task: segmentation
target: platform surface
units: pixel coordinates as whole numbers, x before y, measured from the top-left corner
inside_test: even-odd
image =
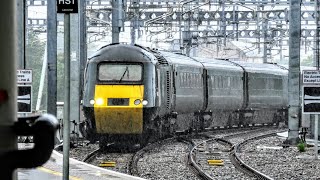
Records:
[[[143,180],[142,178],[136,177],[121,173],[102,168],[98,167],[70,158],[69,163],[69,180],[98,180],[102,179],[115,180]],[[18,169],[18,180],[61,180],[63,173],[63,156],[59,153],[57,151],[53,151],[52,155],[46,164],[41,167],[36,168],[32,169]]]

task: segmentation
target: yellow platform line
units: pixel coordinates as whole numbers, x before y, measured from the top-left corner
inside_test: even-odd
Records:
[[[37,169],[44,172],[58,176],[61,176],[62,178],[63,174],[62,173],[51,170],[43,167],[38,167]],[[71,176],[69,176],[69,179],[72,180],[82,180],[82,179],[77,177]]]

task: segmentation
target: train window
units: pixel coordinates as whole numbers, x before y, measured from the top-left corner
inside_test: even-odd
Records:
[[[182,87],[182,73],[179,73],[179,87]]]
[[[184,79],[183,77],[184,81],[184,88],[188,87],[187,86],[187,73],[184,73]]]
[[[250,81],[252,82],[250,83],[252,87],[252,89],[260,90],[265,89],[267,89],[269,85],[268,83],[268,79],[264,78],[252,78]]]
[[[281,90],[283,89],[282,79],[274,79],[274,89]]]
[[[220,84],[219,80],[219,76],[215,76],[215,81],[216,87],[215,85],[216,89],[219,89],[219,82]]]
[[[180,73],[180,87],[184,87],[184,73]]]
[[[141,81],[142,79],[142,71],[143,67],[142,64],[128,64],[110,63],[103,63],[98,65],[98,79],[101,81],[109,81],[121,83],[119,82],[134,82]]]
[[[186,88],[187,84],[187,73],[183,73],[183,87]]]
[[[237,80],[235,76],[232,76],[231,79],[231,83],[232,89],[238,89],[238,84]]]
[[[190,84],[190,88],[194,87],[193,86],[193,81],[194,83],[193,79],[193,75],[194,74],[190,73],[190,80],[189,78]]]
[[[190,88],[191,84],[191,74],[189,73],[187,73],[187,88]]]
[[[216,88],[214,86],[214,76],[210,76],[210,80],[211,84],[210,84],[212,89]]]
[[[218,88],[221,89],[223,88],[222,76],[218,76]]]
[[[199,74],[196,74],[195,77],[195,87],[198,88],[199,88],[199,83],[200,85],[199,80]]]
[[[227,77],[221,76],[222,84],[222,88],[225,89],[227,87],[226,78]]]
[[[270,78],[268,80],[269,84],[268,82],[269,86],[268,90],[269,89],[275,90],[273,89],[275,89],[274,86],[274,80],[276,79]]]

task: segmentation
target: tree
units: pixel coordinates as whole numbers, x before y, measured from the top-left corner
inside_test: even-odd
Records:
[[[41,41],[39,37],[41,35],[29,30],[28,32],[26,47],[26,68],[28,69],[32,69],[33,71],[32,95],[32,107],[34,111],[36,107],[36,106],[39,88],[42,68],[44,58],[48,58],[44,56],[46,46],[46,42],[45,41]],[[64,95],[64,64],[63,53],[61,53],[57,55],[57,101],[63,101]],[[46,110],[47,108],[47,74],[46,72],[45,77],[44,86],[42,94],[42,102],[41,100],[40,110]]]
[[[35,109],[36,104],[37,100],[37,96],[39,88],[41,73],[41,72],[45,49],[46,48],[45,41],[41,41],[39,37],[39,33],[37,33],[31,30],[30,29],[27,33],[26,47],[25,52],[26,56],[25,58],[26,64],[26,68],[28,69],[32,69],[33,74],[32,91],[32,108]],[[44,97],[46,96],[46,92],[45,90],[43,95]]]
[[[313,61],[313,57],[314,56],[311,55],[307,56],[307,58],[303,59],[302,58],[301,65],[302,66],[314,66],[313,63],[314,65]]]

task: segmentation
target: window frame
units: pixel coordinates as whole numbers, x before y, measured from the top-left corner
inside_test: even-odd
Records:
[[[100,62],[97,64],[97,68],[96,77],[97,82],[104,84],[142,84],[144,80],[144,64],[140,62],[118,62],[115,61],[111,62]],[[137,65],[141,66],[141,76],[140,80],[136,81],[121,80],[121,82],[113,80],[102,80],[99,78],[100,66],[105,65],[105,64],[116,65]]]

